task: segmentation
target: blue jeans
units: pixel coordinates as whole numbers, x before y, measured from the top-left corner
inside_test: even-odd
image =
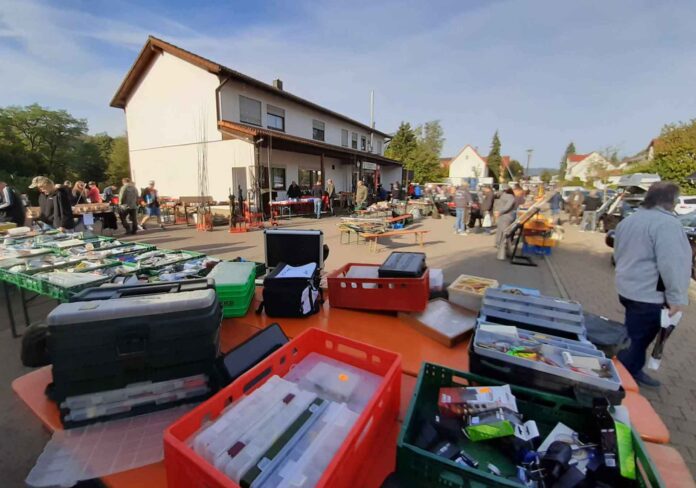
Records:
[[[314,211],[316,215],[317,218],[320,218],[321,211],[322,205],[322,200],[318,198],[315,198],[314,201]]]
[[[457,232],[463,232],[465,229],[465,224],[464,220],[465,210],[464,208],[457,208],[455,209],[456,213],[456,221],[455,228]]]
[[[625,308],[625,326],[629,337],[631,341],[629,348],[623,350],[618,353],[618,358],[630,373],[634,376],[642,370],[646,361],[646,353],[649,346],[655,338],[661,327],[661,313],[662,305],[653,303],[638,302],[619,296],[620,302]]]

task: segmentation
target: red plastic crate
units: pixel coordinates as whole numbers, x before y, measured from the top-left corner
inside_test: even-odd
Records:
[[[344,276],[351,267],[374,267],[374,264],[362,264],[350,263],[330,273],[327,278],[329,291],[329,302],[331,306],[342,308],[362,309],[407,312],[419,312],[425,310],[429,297],[429,269],[425,271],[421,277],[417,278],[348,278]]]
[[[400,399],[401,371],[401,358],[399,354],[383,350],[370,345],[325,332],[312,327],[259,363],[252,369],[170,426],[164,433],[164,449],[168,488],[239,488],[236,483],[217,470],[190,447],[187,441],[205,422],[216,419],[228,404],[253,391],[274,375],[285,376],[292,367],[311,353],[318,353],[384,377],[381,383],[324,473],[317,487],[353,487],[356,476],[360,474],[360,467],[366,463],[374,446],[380,444],[380,437],[385,425],[392,423],[398,418]]]

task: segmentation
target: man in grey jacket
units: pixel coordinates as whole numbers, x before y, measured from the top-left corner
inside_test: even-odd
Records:
[[[505,237],[504,232],[507,227],[515,221],[517,205],[513,190],[511,188],[507,188],[500,195],[498,207],[496,211],[496,219],[497,225],[495,245],[496,249],[501,245],[505,246],[504,241]]]
[[[616,229],[614,248],[614,256],[616,263],[616,286],[620,300],[625,309],[625,324],[631,343],[630,347],[620,352],[618,358],[640,385],[657,387],[661,383],[642,371],[646,358],[646,350],[660,330],[662,308],[669,308],[670,316],[682,311],[688,303],[688,290],[690,282],[691,258],[691,249],[683,228],[673,212],[679,193],[679,187],[674,183],[660,182],[652,185],[647,193],[641,208],[621,222]]]
[[[134,235],[137,231],[137,215],[139,192],[129,178],[123,178],[122,183],[123,185],[120,190],[119,193],[120,215],[123,226],[127,233]],[[130,219],[130,223],[129,225],[128,219]]]

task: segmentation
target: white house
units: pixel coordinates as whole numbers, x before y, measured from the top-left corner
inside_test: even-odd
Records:
[[[577,177],[582,181],[586,181],[590,178],[596,175],[596,171],[598,168],[609,169],[613,168],[605,158],[595,151],[588,154],[572,154],[567,157],[566,166],[566,179],[569,180]]]
[[[231,190],[237,195],[240,186],[246,198],[267,200],[271,185],[274,196],[283,199],[292,180],[308,190],[315,181],[334,180],[337,192],[352,191],[359,177],[374,186],[381,180],[386,184],[401,180],[401,164],[382,155],[390,135],[285,91],[280,80],[267,84],[156,38],[150,37],[113,98],[110,105],[125,110],[132,177],[140,187],[155,179],[161,194],[177,197],[199,195],[199,159],[203,153],[207,153],[208,194],[217,200],[226,200]]]
[[[475,148],[467,144],[457,155],[450,159],[448,163],[449,169],[449,178],[479,178],[488,176],[488,168],[485,159],[479,154]]]

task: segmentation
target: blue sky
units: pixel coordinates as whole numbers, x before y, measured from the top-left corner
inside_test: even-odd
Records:
[[[439,118],[447,137],[443,155],[453,155],[468,142],[487,154],[493,131],[499,130],[504,152],[525,163],[527,148],[534,148],[532,166],[556,166],[568,142],[574,141],[579,153],[616,146],[625,155],[643,149],[665,123],[696,118],[696,1],[605,0],[549,1],[540,0],[440,1],[226,1],[196,2],[177,0],[133,1],[80,1],[0,0],[0,105],[39,103],[52,108],[62,108],[88,120],[90,132],[122,133],[125,129],[123,112],[107,105],[149,33],[262,80],[283,79],[287,90],[362,121],[369,121],[369,90],[375,89],[377,128],[391,133],[403,119],[415,124]]]

